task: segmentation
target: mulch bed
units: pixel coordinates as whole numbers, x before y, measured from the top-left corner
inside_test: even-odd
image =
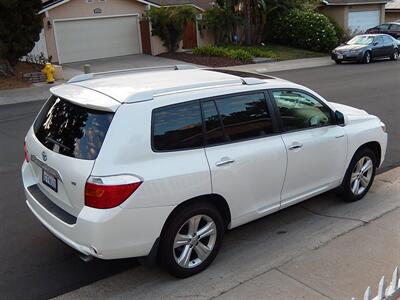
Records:
[[[14,68],[15,75],[13,76],[4,77],[0,75],[0,90],[9,89],[28,87],[32,84],[28,82],[23,80],[22,77],[24,73],[39,72],[42,68],[42,66],[37,64],[30,63],[24,62],[19,62]]]
[[[176,53],[163,53],[158,55],[158,56],[182,61],[194,64],[207,66],[212,67],[225,67],[239,65],[250,64],[247,62],[242,62],[242,61],[226,57],[219,57],[201,56],[188,53],[184,52],[178,52]]]

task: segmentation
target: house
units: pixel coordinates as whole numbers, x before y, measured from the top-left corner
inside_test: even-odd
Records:
[[[165,5],[192,5],[201,18],[201,13],[210,5],[208,0],[81,0],[52,0],[44,1],[42,11],[44,28],[39,41],[33,50],[37,53],[41,48],[46,56],[51,56],[53,62],[64,63],[142,53],[155,55],[167,51],[159,37],[151,35],[151,24],[144,18],[146,11],[153,7],[160,7],[161,3]],[[185,48],[192,48],[213,42],[211,34],[192,23],[187,26],[180,49]]]
[[[385,8],[386,0],[323,0],[319,7],[319,11],[336,21],[345,31],[352,33],[365,32],[366,29],[377,26],[385,21]]]
[[[387,22],[391,22],[398,21],[400,20],[400,0],[392,0],[387,3],[385,7],[385,18]]]

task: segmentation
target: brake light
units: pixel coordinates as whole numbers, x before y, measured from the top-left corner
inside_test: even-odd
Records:
[[[91,207],[101,209],[106,209],[115,207],[121,204],[138,189],[142,182],[135,177],[127,175],[123,175],[121,176],[99,177],[90,177],[86,183],[85,188],[85,205]]]
[[[24,146],[23,146],[25,157],[25,161],[28,162],[29,162],[29,154],[26,147],[26,142],[24,142]]]

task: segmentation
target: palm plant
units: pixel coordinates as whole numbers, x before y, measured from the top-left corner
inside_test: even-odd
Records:
[[[152,35],[156,35],[160,37],[169,52],[174,52],[178,49],[180,40],[182,40],[184,31],[187,23],[191,21],[194,22],[196,17],[195,12],[193,8],[189,6],[162,6],[158,8],[152,7],[147,14],[151,21],[152,25]]]

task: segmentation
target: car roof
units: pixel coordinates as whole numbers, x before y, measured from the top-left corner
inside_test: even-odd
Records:
[[[80,75],[72,79],[67,84],[53,88],[50,91],[60,97],[72,99],[75,89],[78,94],[83,88],[94,91],[107,96],[121,103],[128,103],[152,100],[155,96],[164,94],[181,92],[190,90],[207,89],[224,86],[241,85],[245,84],[250,85],[261,84],[265,84],[271,81],[285,81],[272,77],[254,73],[241,72],[225,70],[201,69],[183,69],[181,70],[156,70],[132,72],[114,72],[110,74],[105,73],[98,76],[90,76]]]

